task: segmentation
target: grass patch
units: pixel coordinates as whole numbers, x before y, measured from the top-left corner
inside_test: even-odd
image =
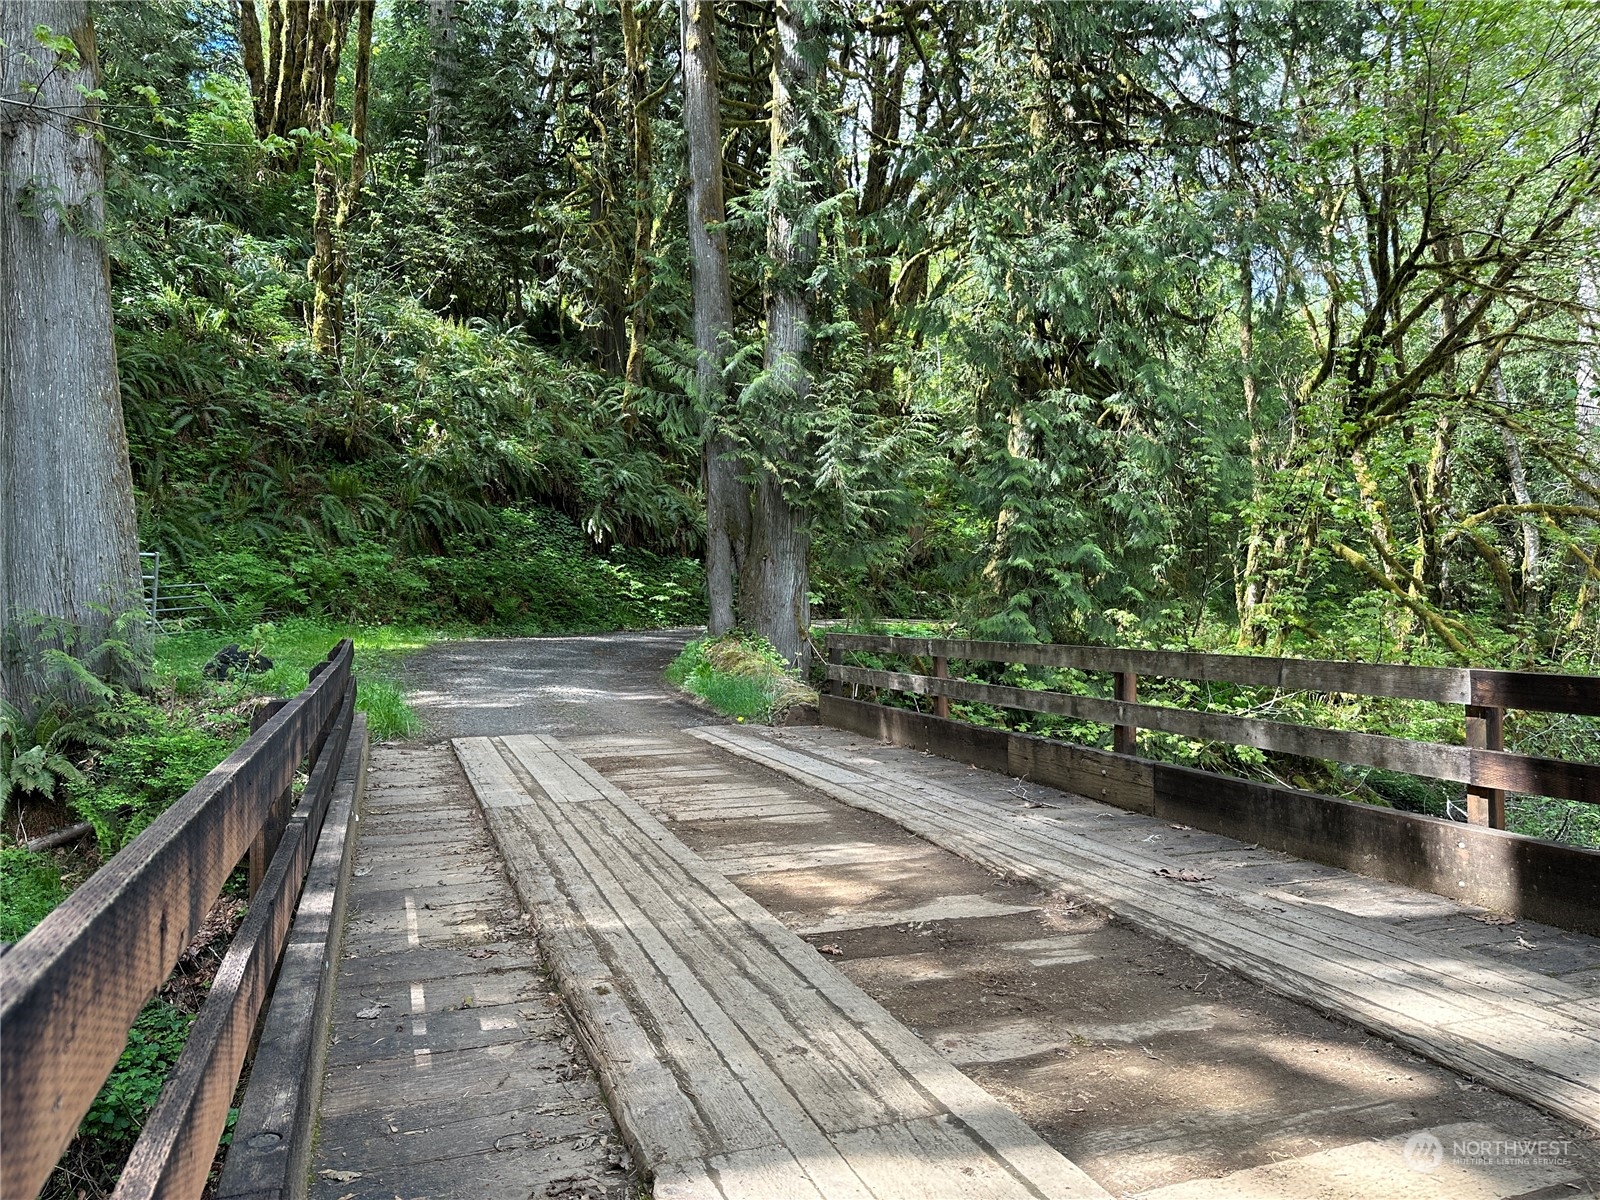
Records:
[[[376,741],[412,737],[421,731],[421,723],[407,703],[396,676],[405,656],[443,638],[441,631],[425,627],[398,625],[369,626],[292,616],[276,623],[260,624],[240,633],[201,629],[176,632],[158,640],[155,650],[156,681],[179,698],[194,698],[211,691],[249,696],[292,696],[307,685],[310,669],[323,659],[340,638],[350,637],[355,649],[354,668],[358,686],[357,709],[367,715],[371,737]],[[218,683],[204,678],[201,667],[221,648],[235,642],[272,660],[273,670]]]
[[[15,942],[29,931],[66,897],[56,860],[50,855],[31,852],[20,847],[0,848],[0,942]]]
[[[688,644],[665,672],[668,682],[702,699],[718,711],[739,721],[769,723],[797,704],[816,704],[817,694],[789,672],[782,658],[767,641],[736,632],[717,638],[700,639]]]

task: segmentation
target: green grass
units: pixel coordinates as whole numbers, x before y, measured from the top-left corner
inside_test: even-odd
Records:
[[[0,848],[0,942],[16,942],[66,897],[56,862],[51,855],[34,853],[19,847]]]
[[[350,637],[354,644],[359,710],[367,715],[371,737],[377,741],[416,736],[422,724],[408,705],[395,676],[404,657],[444,637],[437,629],[400,625],[360,625],[298,616],[240,631],[222,632],[206,628],[179,632],[161,638],[155,646],[155,668],[158,685],[171,688],[176,697],[199,696],[210,690],[235,691],[240,695],[292,696],[307,685],[310,669],[325,658],[339,638]],[[234,642],[265,655],[274,662],[272,671],[218,683],[203,678],[201,668],[221,648]]]
[[[664,673],[668,682],[706,701],[712,708],[739,721],[769,723],[791,705],[816,702],[815,693],[795,678],[787,669],[779,654],[766,641],[736,633],[713,639],[700,639],[689,643]]]

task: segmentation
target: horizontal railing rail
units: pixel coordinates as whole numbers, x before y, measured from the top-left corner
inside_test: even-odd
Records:
[[[837,696],[842,685],[899,691],[933,698],[936,716],[947,717],[949,700],[1062,716],[1112,726],[1117,753],[1136,754],[1139,728],[1298,756],[1372,767],[1467,784],[1469,821],[1504,829],[1504,793],[1508,790],[1600,805],[1600,765],[1510,753],[1503,750],[1503,715],[1507,707],[1585,715],[1600,715],[1600,677],[1456,668],[1419,667],[1063,645],[1023,645],[955,639],[830,633],[828,677]],[[1465,745],[1453,745],[1135,702],[1140,674],[1286,690],[1416,699],[1465,706]],[[951,660],[1024,664],[1113,674],[1115,699],[1006,686],[948,677]],[[847,652],[867,652],[932,660],[929,674],[851,666],[841,660]]]
[[[922,637],[829,633],[828,648],[936,658],[1035,665],[1110,673],[1124,672],[1205,682],[1224,682],[1279,689],[1434,701],[1442,703],[1547,711],[1590,716],[1600,715],[1600,677],[1550,673],[1311,660],[1194,652],[1155,651],[1058,644],[1022,644]]]
[[[239,862],[250,855],[251,911],[231,943],[183,1052],[125,1167],[114,1196],[200,1196],[216,1153],[253,1029],[264,1004],[352,726],[355,701],[352,643],[338,643],[301,693],[269,711],[246,741],[0,958],[0,1116],[6,1147],[0,1162],[0,1196],[33,1197],[44,1183],[121,1054],[133,1022],[152,992],[166,979]],[[292,814],[293,783],[303,764],[310,775]]]

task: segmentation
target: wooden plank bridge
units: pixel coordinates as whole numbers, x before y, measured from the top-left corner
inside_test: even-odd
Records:
[[[1600,1153],[1600,854],[1504,832],[1506,790],[1600,802],[1600,767],[1508,753],[1500,745],[1506,708],[1600,714],[1600,678],[833,635],[821,726],[773,730],[733,726],[661,695],[622,636],[469,646],[473,674],[525,679],[524,706],[479,704],[463,726],[447,671],[432,699],[449,740],[368,750],[343,643],[298,698],[268,713],[245,746],[0,960],[0,1194],[35,1195],[112,1065],[139,1006],[175,962],[237,861],[253,862],[251,911],[117,1190],[117,1196],[516,1197],[1004,1197],[1547,1197],[1594,1194]],[[1467,786],[1470,821],[1444,821],[1140,759],[1140,727],[1453,780]],[[1438,745],[1137,702],[1141,674],[1461,704],[1464,745]],[[951,720],[950,700],[1101,722],[1116,730],[1110,752]],[[1108,673],[1113,699],[985,682],[987,662]]]

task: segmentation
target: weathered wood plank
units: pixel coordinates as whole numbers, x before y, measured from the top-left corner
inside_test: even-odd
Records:
[[[6,1130],[6,1152],[0,1160],[0,1194],[33,1195],[42,1185],[125,1045],[127,1032],[146,998],[170,971],[234,867],[250,845],[274,801],[283,794],[317,734],[340,704],[350,675],[351,647],[347,640],[334,649],[330,667],[72,895],[8,953],[0,980],[0,1073],[7,1083],[0,1095],[0,1122]]]
[[[805,769],[807,760],[829,762],[742,731],[707,729],[694,734],[797,777],[844,801],[882,814],[980,864],[1048,886],[1090,896],[1133,924],[1168,937],[1266,986],[1357,1022],[1414,1049],[1570,1118],[1600,1124],[1600,1035],[1544,1037],[1547,1008],[1577,990],[1570,984],[1481,960],[1464,967],[1390,927],[1372,928],[1338,912],[1307,906],[1286,913],[1263,897],[1218,881],[1200,884],[1152,882],[1152,871],[1169,861],[1126,845],[1077,833],[1047,814],[1017,812],[937,787],[907,790],[888,772],[849,786],[829,782]],[[1479,1034],[1491,1025],[1504,1030],[1491,1039]]]
[[[221,1199],[262,1194],[292,1200],[303,1196],[309,1171],[313,1120],[321,1090],[341,940],[359,799],[364,784],[367,756],[366,716],[355,714],[342,756],[330,745],[328,752],[339,764],[323,831],[315,849],[283,957],[216,1194]]]
[[[204,1004],[159,1101],[148,1117],[113,1193],[113,1200],[143,1200],[160,1196],[198,1196],[206,1183],[258,1017],[266,1002],[342,761],[354,715],[354,688],[349,686],[327,741],[327,752],[312,771],[296,813],[284,830],[277,852],[251,902],[250,911],[224,958]]]
[[[1600,677],[1547,673],[1500,671],[1472,669],[1470,703],[1479,706],[1549,711],[1591,716],[1600,715]]]
[[[859,1080],[841,1081],[831,1088],[814,1080],[818,1065],[807,1055],[784,1054],[804,1040],[772,1010],[770,999],[750,987],[765,965],[725,935],[717,939],[714,921],[696,931],[694,918],[706,915],[680,898],[695,891],[670,862],[661,861],[657,844],[642,839],[619,842],[626,825],[589,816],[586,803],[570,803],[563,815],[572,827],[561,836],[619,918],[642,946],[668,986],[665,991],[641,989],[637,969],[627,977],[658,1022],[674,1020],[680,1012],[700,1026],[717,1056],[675,1054],[675,1062],[696,1068],[690,1076],[698,1096],[713,1087],[745,1092],[764,1121],[747,1130],[748,1116],[734,1112],[739,1125],[729,1137],[725,1121],[717,1123],[729,1151],[781,1143],[848,1189],[848,1171],[821,1131],[850,1121],[840,1112],[860,1105]],[[536,738],[506,738],[508,748],[542,779],[546,792],[562,791],[556,800],[604,799],[559,753],[535,751]],[[643,870],[638,858],[655,859],[656,871]],[[659,884],[661,874],[675,882],[670,892]],[[775,992],[788,980],[766,980]]]
[[[1113,673],[1122,672],[1281,689],[1426,700],[1444,703],[1600,715],[1600,676],[1291,659],[1260,656],[1158,651],[1050,644],[1032,645],[951,639],[829,633],[829,663],[842,662],[841,652],[854,650],[922,657],[1015,663]],[[830,673],[829,680],[847,679]]]
[[[710,1155],[694,1147],[656,1162],[657,1195],[695,1194],[714,1178],[726,1196],[811,1194],[879,1200],[967,1195],[975,1175],[993,1183],[984,1196],[1103,1196],[1091,1181],[824,962],[811,948],[675,838],[639,804],[552,738],[529,736],[503,739],[527,798],[520,807],[498,796],[485,810],[537,821],[532,869],[569,900],[596,940],[620,952],[637,939],[631,966],[613,971],[617,988],[634,1004],[644,1005],[651,1029],[690,1014],[721,1059],[720,1071],[751,1097],[772,1128],[767,1140]],[[884,1125],[906,1126],[902,1149],[939,1142],[925,1169],[932,1183],[866,1160],[881,1151]],[[682,1058],[695,1047],[656,1039],[697,1093],[713,1081],[717,1063],[702,1056],[696,1065]],[[589,1000],[573,987],[567,993],[576,1006]],[[603,1062],[607,1032],[596,1026]],[[476,770],[492,775],[492,763],[479,761]],[[850,1154],[840,1149],[845,1134],[852,1134]],[[457,743],[481,759],[484,748]]]
[[[915,638],[829,633],[829,644],[845,649],[977,661],[1005,662],[1112,673],[1130,670],[1136,674],[1238,684],[1294,691],[1312,691],[1419,699],[1462,704],[1471,702],[1471,684],[1468,669],[1290,659],[1259,656],[1157,651],[1051,644],[1034,645],[951,639]]]
[[[513,884],[527,907],[538,916],[537,937],[622,1130],[638,1160],[651,1172],[679,1158],[700,1160],[713,1151],[713,1137],[699,1111],[658,1056],[651,1039],[623,999],[621,980],[602,956],[576,906],[545,867],[544,849],[552,834],[533,796],[525,789],[487,738],[466,738],[452,743],[510,868]]]
[[[828,723],[869,736],[1052,786],[1087,797],[1304,858],[1569,929],[1600,935],[1600,864],[1595,851],[1509,833],[1106,752],[1028,735],[973,727],[878,705],[824,696],[821,715]],[[999,748],[978,761],[967,751],[975,729]],[[826,761],[815,770],[834,771],[834,764]]]

